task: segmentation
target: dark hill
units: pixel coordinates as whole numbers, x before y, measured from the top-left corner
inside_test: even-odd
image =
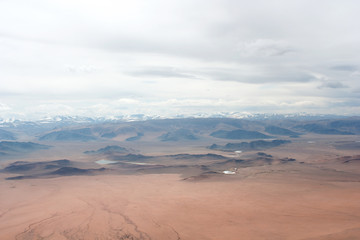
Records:
[[[137,141],[141,139],[144,134],[139,132],[138,131],[137,136],[127,138],[126,141]]]
[[[101,148],[95,151],[86,151],[83,153],[88,154],[106,154],[123,153],[129,153],[129,150],[123,147],[118,146],[114,145],[110,145],[112,146],[107,146],[103,148]]]
[[[86,169],[82,169],[73,167],[64,167],[57,169],[57,170],[50,173],[50,174],[61,175],[69,176],[70,175],[82,175],[89,174],[90,170]]]
[[[334,144],[334,146],[336,149],[345,150],[359,150],[360,148],[360,142],[357,142],[348,141],[344,142],[338,142]]]
[[[329,126],[333,128],[334,128],[346,131],[360,133],[360,120],[358,119],[347,119],[343,120],[339,120],[331,122]]]
[[[28,153],[33,151],[45,149],[48,149],[52,146],[44,145],[40,144],[31,142],[17,142],[7,141],[3,141],[1,142],[0,143],[0,151],[2,154],[3,155],[11,155],[15,154]]]
[[[147,121],[148,124],[154,127],[161,129],[188,129],[207,130],[216,129],[216,128],[219,124],[223,124],[231,126],[238,128],[243,128],[247,121],[241,119],[223,118],[184,118],[182,119],[167,119],[151,120]]]
[[[300,125],[296,126],[296,128],[306,130],[304,131],[320,134],[339,135],[355,135],[351,132],[338,130],[333,128],[329,128],[325,126],[318,124],[306,124],[304,125]]]
[[[63,167],[59,169],[48,174],[51,175],[59,175],[64,176],[81,175],[89,175],[106,170],[105,168],[95,169],[83,169],[72,167]]]
[[[171,141],[188,140],[197,140],[198,138],[193,134],[191,130],[185,129],[179,129],[172,132],[169,132],[160,136],[159,139],[162,141]]]
[[[296,132],[292,131],[288,129],[275,126],[267,126],[265,129],[266,132],[270,134],[277,135],[287,136],[294,137],[298,137],[300,134]]]
[[[113,160],[122,161],[145,161],[149,159],[150,159],[154,158],[151,156],[147,156],[139,154],[128,154],[124,156],[116,156],[112,158]]]
[[[89,128],[81,128],[83,129],[65,130],[57,131],[46,134],[40,137],[39,140],[44,141],[82,141],[84,142],[94,140],[96,139],[96,137],[92,135],[91,129]]]
[[[136,130],[136,128],[128,126],[129,127],[122,127],[118,129],[110,131],[108,130],[102,133],[101,132],[101,137],[106,138],[113,138],[119,135],[122,135],[135,132]]]
[[[271,136],[266,135],[256,131],[252,131],[242,130],[239,129],[237,130],[228,131],[224,130],[219,130],[212,133],[209,135],[217,138],[232,139],[264,139],[271,138]]]
[[[114,132],[106,132],[108,133],[103,133],[101,136],[101,137],[106,138],[113,138],[117,136],[118,135]]]
[[[217,160],[222,159],[226,159],[228,158],[221,155],[208,153],[209,154],[181,154],[171,155],[167,155],[167,157],[169,157],[177,159],[204,159],[202,158],[209,159],[213,159]]]
[[[289,143],[292,141],[284,140],[278,140],[268,141],[262,140],[258,140],[256,141],[247,142],[235,143],[228,143],[225,145],[220,145],[214,144],[209,147],[209,148],[214,150],[231,151],[239,151],[237,150],[244,151],[263,150],[279,146],[285,144]]]
[[[15,135],[11,132],[1,129],[0,130],[0,140],[16,140],[16,139]]]
[[[41,170],[55,168],[59,168],[64,166],[68,166],[72,164],[69,160],[63,159],[64,160],[60,160],[41,162],[30,162],[18,161],[10,164],[2,170],[5,172],[14,173],[23,173],[32,170]]]

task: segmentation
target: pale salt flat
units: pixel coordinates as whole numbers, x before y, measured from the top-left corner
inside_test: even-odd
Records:
[[[118,163],[115,161],[108,160],[104,159],[100,159],[102,160],[98,160],[94,162],[100,165],[105,165],[109,164]]]

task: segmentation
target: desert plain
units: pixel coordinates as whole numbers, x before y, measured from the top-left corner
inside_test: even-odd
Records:
[[[292,139],[290,143],[261,151],[232,152],[208,149],[209,138],[193,142],[189,140],[158,143],[150,142],[115,142],[127,149],[137,149],[133,155],[82,154],[87,149],[96,149],[110,143],[106,142],[52,143],[53,149],[36,152],[14,159],[1,161],[0,184],[0,240],[49,239],[132,239],[185,239],[284,240],[351,240],[360,239],[360,156],[358,135],[325,135],[307,133],[298,138]],[[83,172],[66,167],[51,173],[46,172],[57,164],[66,164],[91,170]],[[107,158],[110,164],[99,164],[95,162]],[[219,139],[218,145],[229,141]],[[70,158],[69,162],[55,160]]]

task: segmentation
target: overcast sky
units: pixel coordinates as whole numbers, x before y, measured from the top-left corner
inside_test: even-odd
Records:
[[[298,113],[296,112],[360,115],[360,0],[245,0],[103,0],[99,1],[81,0],[0,0],[0,118],[14,117],[31,119],[57,115],[106,116],[141,113],[152,115],[173,116],[180,114],[190,115],[198,113],[211,114],[221,112],[282,113]]]

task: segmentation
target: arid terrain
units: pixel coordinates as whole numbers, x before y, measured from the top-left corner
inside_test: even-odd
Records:
[[[254,0],[7,0],[0,0],[0,240],[360,240],[360,0]]]
[[[21,135],[18,128],[4,129],[18,135],[18,140],[3,141],[0,150],[4,153],[0,162],[0,239],[173,239],[316,240],[341,240],[360,239],[360,140],[358,128],[346,128],[344,122],[312,122],[301,128],[298,123],[275,123],[282,128],[268,128],[269,122],[253,122],[229,120],[224,119],[200,124],[183,121],[172,123],[122,123],[81,127]],[[100,137],[107,133],[110,137]],[[37,143],[28,145],[29,141]]]

